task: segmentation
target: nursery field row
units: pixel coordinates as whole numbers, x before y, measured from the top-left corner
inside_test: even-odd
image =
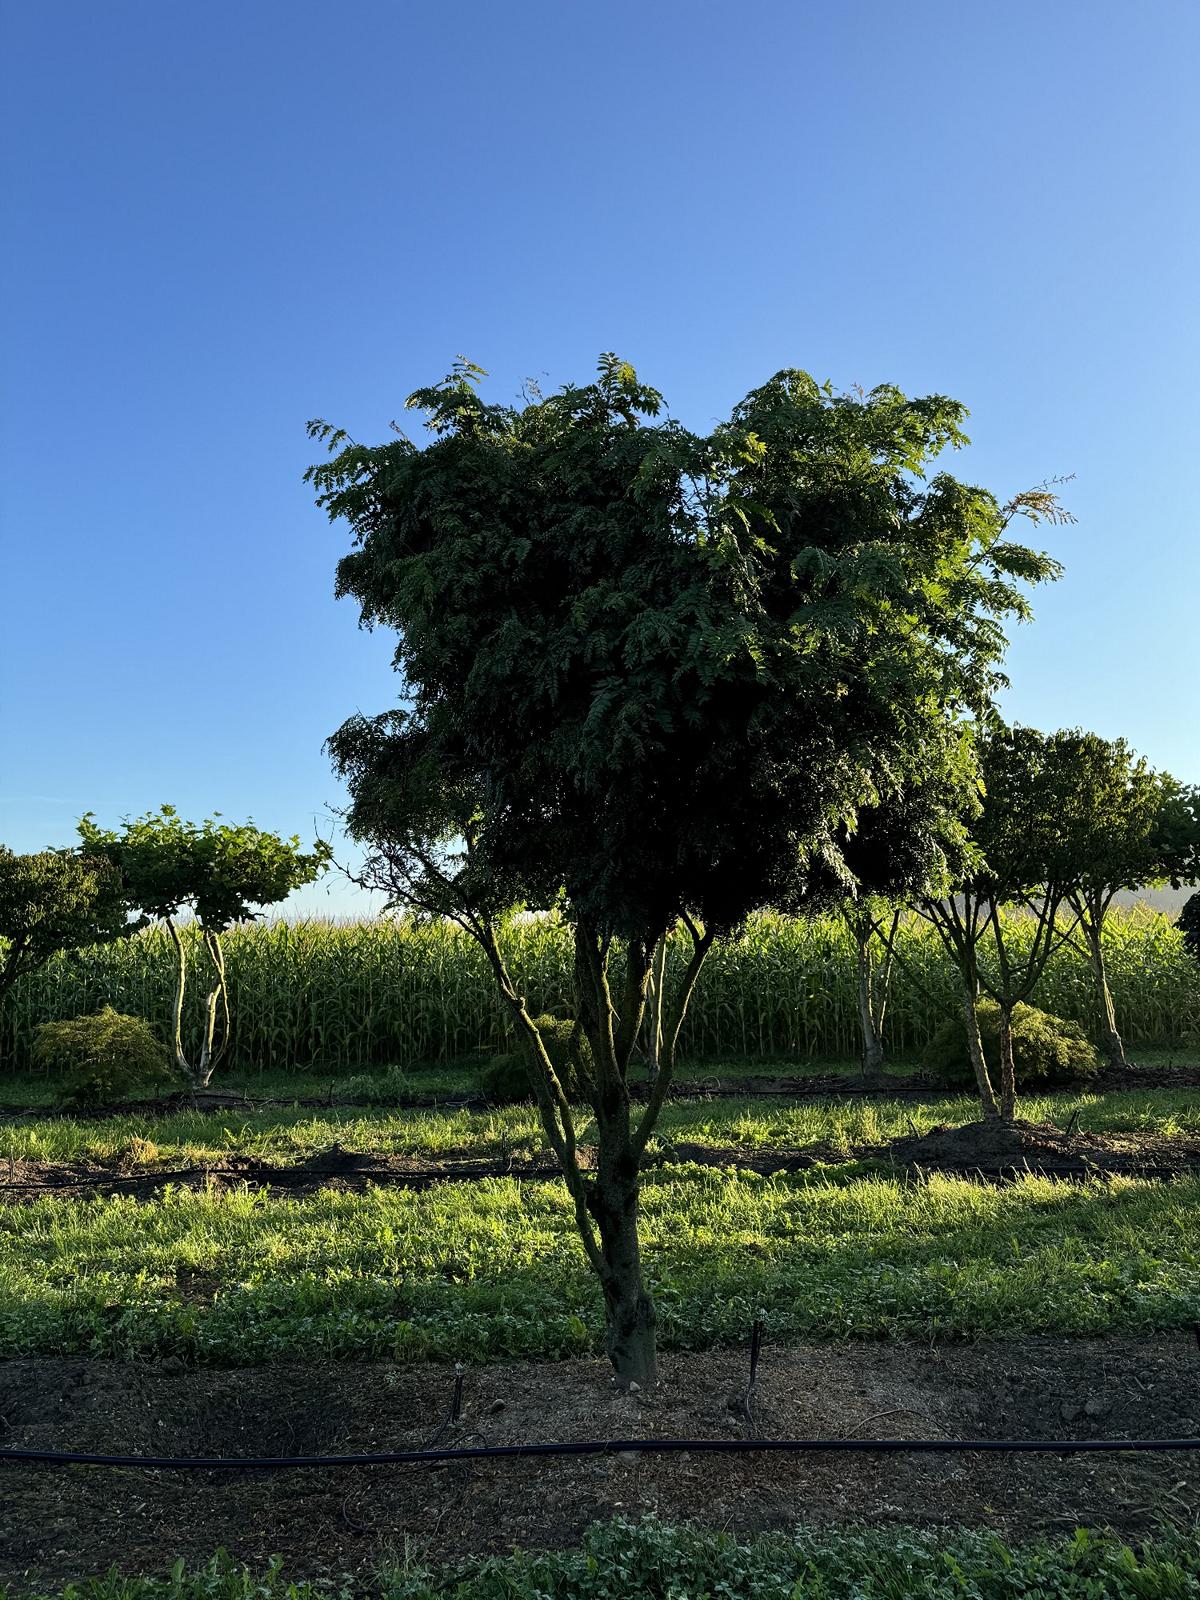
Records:
[[[506,1049],[505,1024],[479,948],[456,928],[387,920],[358,924],[308,923],[247,925],[231,930],[225,941],[235,1027],[230,1069],[313,1068],[344,1074],[386,1064],[444,1061]],[[715,948],[704,969],[681,1039],[682,1054],[696,1060],[735,1056],[839,1058],[857,1056],[860,1046],[853,946],[841,921],[763,916],[752,919],[741,937]],[[166,933],[153,927],[129,940],[63,957],[19,982],[0,1015],[0,1055],[18,1070],[27,1065],[36,1024],[91,1012],[106,1003],[165,1028],[172,1002],[175,963]],[[1122,1030],[1130,1044],[1182,1045],[1200,1041],[1200,973],[1168,918],[1140,908],[1110,917],[1105,941],[1109,975]],[[903,929],[888,1022],[889,1046],[898,1055],[921,1050],[956,1004],[954,973],[932,931],[914,918]],[[547,918],[516,922],[506,935],[511,965],[534,1011],[566,1005],[570,991],[568,937],[560,923]],[[1093,1025],[1093,979],[1085,957],[1066,946],[1054,958],[1034,998],[1046,1010]],[[203,981],[192,984],[193,1025],[203,1002]],[[206,959],[198,948],[192,952],[200,974]],[[1019,915],[1012,922],[1018,945],[1023,927]],[[669,959],[681,963],[685,952],[677,946]]]
[[[0,1355],[176,1353],[215,1365],[285,1360],[563,1358],[594,1350],[602,1321],[596,1280],[587,1271],[564,1187],[498,1179],[415,1190],[383,1189],[279,1199],[256,1193],[167,1193],[154,1201],[49,1199],[0,1207]],[[935,1175],[921,1186],[873,1175],[839,1183],[818,1172],[768,1178],[679,1165],[648,1174],[644,1192],[644,1248],[665,1347],[704,1348],[741,1339],[762,1312],[774,1339],[964,1338],[1032,1333],[1090,1334],[1189,1328],[1200,1316],[1200,1178],[1159,1183],[1125,1179],[1069,1185],[1031,1176],[998,1188]]]

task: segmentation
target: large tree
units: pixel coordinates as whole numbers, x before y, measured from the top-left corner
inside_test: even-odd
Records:
[[[128,913],[119,875],[102,854],[57,848],[22,855],[0,845],[0,1001],[21,976],[37,969],[57,953],[115,939],[129,931]]]
[[[989,492],[926,470],[943,449],[964,443],[962,406],[941,396],[911,400],[892,387],[841,397],[797,370],[778,373],[706,436],[663,418],[661,397],[615,356],[603,357],[597,381],[517,406],[485,404],[470,363],[410,397],[433,435],[424,449],[401,434],[370,447],[319,421],[309,427],[332,457],[308,470],[322,507],[351,526],[354,547],[338,566],[337,591],[358,601],[364,623],[395,629],[403,708],[345,722],[329,743],[349,790],[348,831],[367,846],[366,876],[401,904],[458,921],[479,943],[527,1052],[545,1136],[560,1161],[586,1253],[604,1292],[609,1357],[621,1384],[655,1379],[655,1313],[643,1279],[638,1224],[640,1163],[671,1083],[679,1028],[708,950],[755,909],[800,904],[815,871],[855,882],[837,839],[847,820],[934,772],[952,772],[971,758],[959,718],[987,702],[998,681],[1005,618],[1027,614],[1022,584],[1051,575],[1053,563],[1007,538],[1010,516],[1053,509],[1048,490],[1002,506]],[[515,907],[560,906],[573,931],[577,1017],[591,1046],[583,1088],[598,1144],[594,1171],[579,1158],[580,1125],[505,956],[505,920]],[[691,947],[665,1008],[657,1073],[645,1106],[634,1106],[628,1075],[657,944],[679,922]]]
[[[328,844],[319,840],[310,852],[302,851],[298,837],[286,839],[249,824],[231,824],[212,818],[197,824],[180,817],[175,808],[165,804],[158,812],[125,822],[120,830],[104,830],[88,815],[78,825],[86,850],[109,861],[118,874],[125,896],[145,917],[160,920],[167,929],[176,953],[176,986],[172,1017],[172,1056],[175,1067],[194,1087],[206,1087],[232,1040],[232,1020],[222,938],[226,928],[257,915],[255,909],[277,904],[295,889],[316,879],[331,856]],[[182,915],[193,917],[212,977],[204,1003],[204,1020],[197,1046],[191,1048],[184,1040],[184,1015],[189,973],[188,947],[179,925]]]

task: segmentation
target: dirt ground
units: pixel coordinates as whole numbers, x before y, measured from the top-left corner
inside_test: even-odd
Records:
[[[1200,1169],[1200,1135],[1146,1131],[1106,1134],[1063,1130],[1048,1124],[1021,1123],[999,1131],[981,1124],[942,1128],[882,1145],[864,1145],[849,1151],[827,1148],[712,1147],[678,1140],[665,1145],[661,1160],[769,1174],[801,1171],[815,1166],[865,1160],[900,1170],[918,1180],[933,1171],[1000,1181],[1031,1171],[1068,1179],[1117,1174],[1164,1179]],[[557,1178],[559,1169],[550,1153],[499,1162],[452,1150],[435,1159],[353,1151],[336,1144],[308,1160],[278,1165],[243,1156],[189,1166],[167,1161],[143,1166],[126,1161],[54,1163],[9,1160],[0,1164],[0,1202],[33,1200],[51,1194],[82,1196],[122,1194],[148,1198],[165,1186],[218,1189],[252,1186],[278,1194],[313,1192],[319,1189],[359,1190],[374,1185],[422,1189],[436,1183],[508,1176],[529,1180]],[[579,1159],[587,1167],[595,1152],[584,1145]]]
[[[650,1511],[740,1531],[826,1520],[992,1525],[1011,1534],[1103,1523],[1133,1532],[1162,1520],[1200,1519],[1200,1455],[1182,1453],[1106,1455],[710,1455],[519,1459],[461,1465],[238,1473],[0,1464],[0,1581],[32,1575],[55,1583],[116,1567],[128,1573],[163,1570],[179,1556],[198,1562],[221,1545],[251,1564],[280,1552],[292,1576],[352,1573],[411,1540],[435,1557],[567,1544],[595,1519]],[[749,1367],[745,1351],[665,1356],[655,1391],[622,1396],[601,1361],[489,1366],[467,1372],[461,1422],[446,1429],[443,1442],[508,1444],[588,1438],[679,1437],[806,1437],[1128,1438],[1200,1436],[1200,1353],[1191,1334],[1147,1340],[1040,1340],[941,1347],[874,1345],[764,1348],[750,1423],[744,1406]],[[422,1447],[447,1419],[455,1376],[446,1367],[313,1365],[221,1371],[190,1368],[177,1359],[146,1363],[37,1359],[0,1362],[0,1444],[10,1446],[185,1455],[326,1453]]]

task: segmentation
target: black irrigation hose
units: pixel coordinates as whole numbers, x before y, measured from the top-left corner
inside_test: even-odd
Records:
[[[138,1456],[0,1447],[0,1461],[179,1470],[261,1470],[427,1464],[471,1460],[648,1453],[908,1453],[1067,1453],[1200,1451],[1200,1438],[1191,1438],[1122,1440],[852,1439],[761,1439],[743,1440],[666,1438],[549,1442],[499,1446],[484,1445],[337,1455],[228,1458]]]

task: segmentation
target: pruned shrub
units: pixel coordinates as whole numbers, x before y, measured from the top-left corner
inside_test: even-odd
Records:
[[[1190,897],[1183,906],[1178,921],[1178,926],[1182,934],[1184,946],[1197,963],[1200,963],[1200,891]]]
[[[585,1073],[590,1065],[591,1053],[586,1037],[572,1020],[544,1014],[534,1020],[547,1052],[568,1098],[578,1099],[581,1089],[581,1068]],[[523,1048],[496,1056],[483,1070],[481,1088],[490,1098],[497,1101],[517,1101],[533,1099],[534,1094],[527,1054]]]
[[[145,1020],[118,1012],[107,1005],[100,1012],[68,1020],[44,1023],[38,1027],[32,1053],[35,1067],[63,1078],[57,1093],[64,1104],[85,1107],[106,1103],[163,1085],[172,1079],[165,1048]]]
[[[1013,1053],[1017,1085],[1024,1088],[1074,1082],[1095,1076],[1100,1067],[1100,1056],[1080,1025],[1025,1004],[1016,1004],[1013,1014]],[[974,1085],[974,1076],[967,1051],[965,1022],[957,1016],[942,1025],[922,1055],[923,1064],[949,1084]],[[998,1073],[1000,1007],[995,1001],[980,1000],[977,1011],[986,1062],[993,1077]]]

